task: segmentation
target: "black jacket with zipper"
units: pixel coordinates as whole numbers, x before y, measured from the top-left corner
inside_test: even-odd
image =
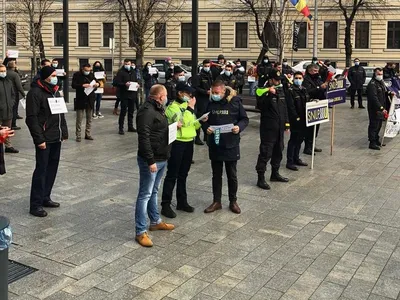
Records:
[[[35,83],[33,83],[31,88],[27,95],[26,104],[26,123],[29,129],[35,145],[39,145],[44,142],[49,143],[54,143],[59,142],[68,138],[68,130],[66,120],[64,114],[52,114],[49,105],[48,100],[49,98],[60,97],[58,90],[58,86],[52,86],[46,82],[39,80]]]
[[[167,116],[166,118],[164,107],[154,100],[149,98],[139,109],[136,116],[138,139],[138,156],[146,160],[149,166],[159,161],[167,161],[170,154],[170,146],[168,145],[169,135],[169,130]]]
[[[95,79],[94,75],[91,71],[88,75],[84,75],[82,71],[77,71],[79,72],[74,73],[72,80],[72,85],[71,83],[72,88],[76,90],[76,109],[79,110],[83,110],[89,107],[93,109],[96,95],[95,97],[95,91],[93,91],[88,95],[86,95],[85,90],[86,89],[82,86],[85,84],[89,84],[94,80],[97,84],[98,82],[99,81]]]
[[[114,80],[115,86],[119,87],[120,94],[120,98],[123,100],[133,100],[137,98],[138,96],[138,92],[136,91],[129,91],[129,89],[126,85],[126,83],[131,82],[137,82],[139,85],[139,80],[138,78],[136,69],[131,68],[129,71],[124,68],[126,67],[122,67],[118,72]]]
[[[13,116],[13,106],[15,102],[15,94],[12,81],[6,77],[7,78],[0,78],[0,120],[11,120]]]

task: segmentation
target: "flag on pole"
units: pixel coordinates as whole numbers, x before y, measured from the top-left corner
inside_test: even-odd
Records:
[[[309,9],[307,5],[306,0],[290,0],[291,4],[295,6],[296,10],[302,14],[307,18],[310,20],[312,19],[312,15],[310,13]]]

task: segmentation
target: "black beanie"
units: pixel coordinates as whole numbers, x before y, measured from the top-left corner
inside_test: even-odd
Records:
[[[51,75],[57,70],[50,66],[44,66],[40,71],[40,76],[41,80],[44,80],[51,76]]]
[[[184,72],[184,70],[179,66],[174,66],[173,73],[176,74]]]

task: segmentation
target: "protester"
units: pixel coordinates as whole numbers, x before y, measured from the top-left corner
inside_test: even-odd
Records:
[[[193,77],[192,85],[196,90],[196,109],[197,117],[199,118],[205,113],[210,99],[210,95],[211,87],[213,81],[212,76],[210,69],[211,64],[210,60],[206,59],[203,62],[203,67],[198,75]],[[197,129],[197,134],[195,140],[195,145],[204,145],[204,144],[200,137],[200,133],[201,129]]]
[[[13,114],[11,128],[14,130],[19,130],[22,128],[18,126],[17,127],[16,121],[17,119],[21,119],[23,118],[19,116],[18,112],[18,108],[20,99],[25,98],[25,92],[22,86],[21,80],[19,75],[16,70],[17,70],[16,61],[9,61],[7,65],[7,78],[11,81],[13,85],[15,98],[14,97]]]
[[[165,81],[167,82],[168,80],[172,79],[172,78],[174,74],[174,64],[171,60],[170,62],[167,62],[167,69],[165,73]]]
[[[391,79],[394,77],[396,77],[396,70],[395,72],[396,64],[393,62],[387,62],[387,64],[383,69],[383,78],[384,80]]]
[[[225,59],[223,54],[219,54],[217,58],[217,63],[211,63],[211,67],[210,65],[213,81],[215,81],[216,80],[218,76],[220,76],[225,66]]]
[[[86,140],[93,140],[91,133],[92,113],[94,108],[95,96],[94,90],[100,86],[98,82],[91,71],[91,64],[84,64],[80,70],[73,75],[71,87],[76,90],[76,102],[75,106],[76,110],[76,141],[81,143],[81,129],[84,113],[86,114],[86,118],[85,137]],[[90,91],[85,89],[93,89]]]
[[[325,60],[323,64],[322,62],[320,65],[319,73],[322,82],[326,82],[328,80],[329,70],[328,68],[331,66],[331,61],[329,60]]]
[[[35,76],[32,80],[31,84],[31,88],[35,86],[36,86],[37,81],[40,80],[40,73],[42,68],[46,66],[51,66],[51,64],[50,60],[46,59],[42,59],[40,64],[40,68]]]
[[[58,91],[56,71],[53,67],[45,66],[40,73],[41,77],[34,85],[27,94],[26,109],[26,123],[29,129],[35,145],[36,157],[36,166],[33,174],[30,198],[30,214],[39,217],[46,217],[47,213],[42,207],[56,208],[60,206],[60,204],[51,200],[51,193],[56,177],[60,158],[61,146],[61,142],[68,139],[68,129],[64,114],[52,114],[49,103],[49,99],[61,96]]]
[[[173,70],[173,77],[166,82],[165,86],[167,90],[168,98],[168,104],[174,102],[172,101],[176,100],[177,95],[176,86],[179,82],[185,82],[186,80],[184,71],[181,67],[177,66],[175,66]]]
[[[282,73],[285,75],[293,75],[293,71],[291,67],[288,63],[286,58],[283,59]]]
[[[64,81],[66,77],[67,74],[64,70],[62,77],[61,75],[57,76],[58,80],[58,83],[60,94],[62,94]],[[51,66],[57,70],[58,69],[62,69],[62,68],[59,64],[58,60],[57,59],[53,59],[51,63]]]
[[[268,77],[269,79],[265,88],[261,88],[257,89],[257,107],[261,110],[260,125],[260,151],[255,169],[256,169],[258,176],[257,186],[268,191],[271,187],[266,183],[265,174],[267,168],[267,164],[271,159],[271,167],[272,167],[270,181],[289,182],[288,178],[281,176],[279,172],[280,164],[283,156],[282,154],[284,147],[284,134],[285,130],[289,130],[290,126],[285,98],[284,90],[281,81],[281,74],[277,69],[272,69]]]
[[[362,100],[363,86],[366,80],[366,73],[364,69],[360,64],[360,61],[357,57],[354,61],[354,66],[351,67],[348,72],[348,79],[350,83],[351,107],[353,110],[355,103],[355,95],[357,92],[358,96],[358,106],[361,110],[365,108],[362,103]]]
[[[95,96],[95,110],[93,113],[93,119],[104,118],[104,117],[100,111],[102,97],[103,95],[103,93],[96,93]],[[104,72],[105,70],[103,66],[100,61],[96,61],[93,65],[93,73],[98,72]],[[95,79],[97,80],[99,84],[99,88],[104,88],[106,80],[106,77],[105,74],[103,79]]]
[[[158,191],[161,180],[165,170],[170,153],[170,148],[168,144],[169,138],[168,121],[166,117],[164,107],[167,102],[167,92],[164,86],[156,84],[152,86],[149,92],[149,96],[139,110],[136,118],[138,133],[138,153],[137,158],[140,174],[139,188],[135,212],[136,234],[135,240],[141,245],[147,247],[153,246],[153,243],[147,233],[147,215],[150,219],[149,231],[158,230],[174,230],[174,225],[163,222],[160,217],[157,206]]]
[[[247,78],[249,86],[249,95],[251,96],[255,96],[255,90],[258,84],[257,79],[258,78],[257,71],[257,64],[254,62],[252,62],[250,67],[247,72]]]
[[[268,80],[269,79],[268,77],[270,72],[273,67],[272,63],[271,63],[267,54],[265,54],[263,59],[261,63],[257,66],[258,83],[258,87],[263,87]]]
[[[287,149],[287,159],[286,168],[291,170],[298,171],[297,166],[305,166],[309,165],[300,159],[300,149],[305,137],[306,127],[306,103],[310,101],[310,99],[306,89],[302,86],[303,78],[302,72],[296,72],[294,75],[294,84],[291,86],[286,94],[286,100],[289,120],[290,122],[290,137]]]
[[[194,145],[193,141],[196,135],[196,131],[201,127],[200,120],[196,120],[195,109],[196,99],[194,96],[196,90],[182,82],[176,85],[177,99],[169,105],[166,111],[166,115],[168,119],[169,124],[178,123],[177,139],[172,144],[171,155],[168,161],[168,167],[166,176],[164,181],[161,206],[162,206],[161,214],[169,218],[176,218],[176,213],[171,209],[172,195],[176,183],[176,194],[177,204],[176,209],[188,212],[193,212],[194,208],[189,205],[186,187],[186,182],[190,169],[194,151]]]
[[[236,63],[236,66],[233,73],[236,78],[237,82],[237,91],[240,96],[243,92],[244,81],[245,71],[244,67],[241,64],[241,62],[239,58],[235,63]]]
[[[224,85],[230,87],[236,91],[238,90],[238,83],[237,79],[235,75],[233,75],[233,66],[228,64],[229,65],[226,65],[223,73],[217,77],[217,80],[220,81],[224,82]]]
[[[4,65],[0,64],[0,122],[1,126],[11,128],[13,116],[13,108],[15,100],[15,95],[13,83],[10,79],[7,78],[7,70]],[[5,145],[5,153],[19,153],[19,150],[13,147],[9,138],[7,138],[4,143]]]
[[[127,123],[128,121],[128,132],[135,132],[137,131],[133,124],[134,107],[138,97],[138,92],[130,89],[131,84],[135,83],[139,86],[139,81],[136,70],[136,66],[132,64],[131,59],[124,59],[124,65],[118,72],[115,79],[115,83],[119,90],[119,94],[121,101],[121,109],[119,117],[119,134],[122,135],[124,134],[124,125],[126,113],[128,112]],[[135,68],[131,67],[134,66]]]
[[[325,94],[327,86],[327,83],[322,81],[319,74],[319,66],[315,64],[309,64],[306,69],[306,76],[305,74],[302,86],[306,88],[311,100],[317,99],[321,100],[326,98]],[[306,128],[305,145],[303,153],[308,155],[312,155],[313,141],[313,126],[311,126]],[[322,152],[322,149],[314,147],[314,152]],[[319,123],[316,129],[316,136],[318,136],[319,128]]]
[[[158,76],[159,76],[157,68],[155,74],[150,74],[150,68],[152,68],[152,64],[149,62],[148,61],[142,71],[143,80],[144,82],[145,93],[146,99],[148,98],[150,90],[150,88],[154,85],[158,83]]]
[[[383,81],[383,77],[384,71],[380,68],[375,68],[373,76],[367,87],[367,98],[368,106],[369,124],[368,129],[369,149],[376,150],[380,150],[380,146],[385,146],[379,140],[379,133],[381,129],[383,120],[388,118],[387,117],[388,112],[385,108],[386,100],[389,95],[388,91]]]
[[[249,119],[239,97],[236,96],[236,92],[231,88],[226,86],[222,81],[215,81],[212,86],[211,93],[211,101],[208,105],[207,112],[211,112],[208,116],[208,121],[202,124],[203,130],[208,133],[207,143],[209,147],[209,157],[211,161],[212,177],[213,203],[203,211],[207,214],[215,211],[221,209],[223,164],[225,164],[226,175],[228,179],[229,209],[233,212],[238,214],[242,213],[237,202],[237,191],[238,187],[237,172],[237,162],[240,158],[240,134],[248,125]],[[231,132],[223,132],[219,129],[215,130],[213,126],[229,125],[233,125]]]
[[[14,136],[14,130],[11,129],[7,127],[4,127],[0,126],[0,175],[4,175],[6,173],[4,155],[4,150],[3,145],[6,139],[10,137]]]

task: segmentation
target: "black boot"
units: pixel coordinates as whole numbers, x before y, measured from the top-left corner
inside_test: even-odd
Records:
[[[288,182],[289,180],[288,178],[284,177],[279,174],[279,170],[273,170],[271,173],[270,181],[283,182]]]
[[[191,213],[194,212],[195,209],[186,202],[187,203],[181,203],[177,204],[176,210],[180,210]]]
[[[170,218],[174,218],[176,217],[176,213],[174,212],[169,204],[163,204],[162,207],[161,214],[166,217]]]
[[[262,189],[266,190],[270,190],[270,187],[266,182],[264,173],[258,173],[258,177],[257,186]]]
[[[380,147],[375,143],[370,143],[369,145],[369,149],[376,150],[380,150]]]

